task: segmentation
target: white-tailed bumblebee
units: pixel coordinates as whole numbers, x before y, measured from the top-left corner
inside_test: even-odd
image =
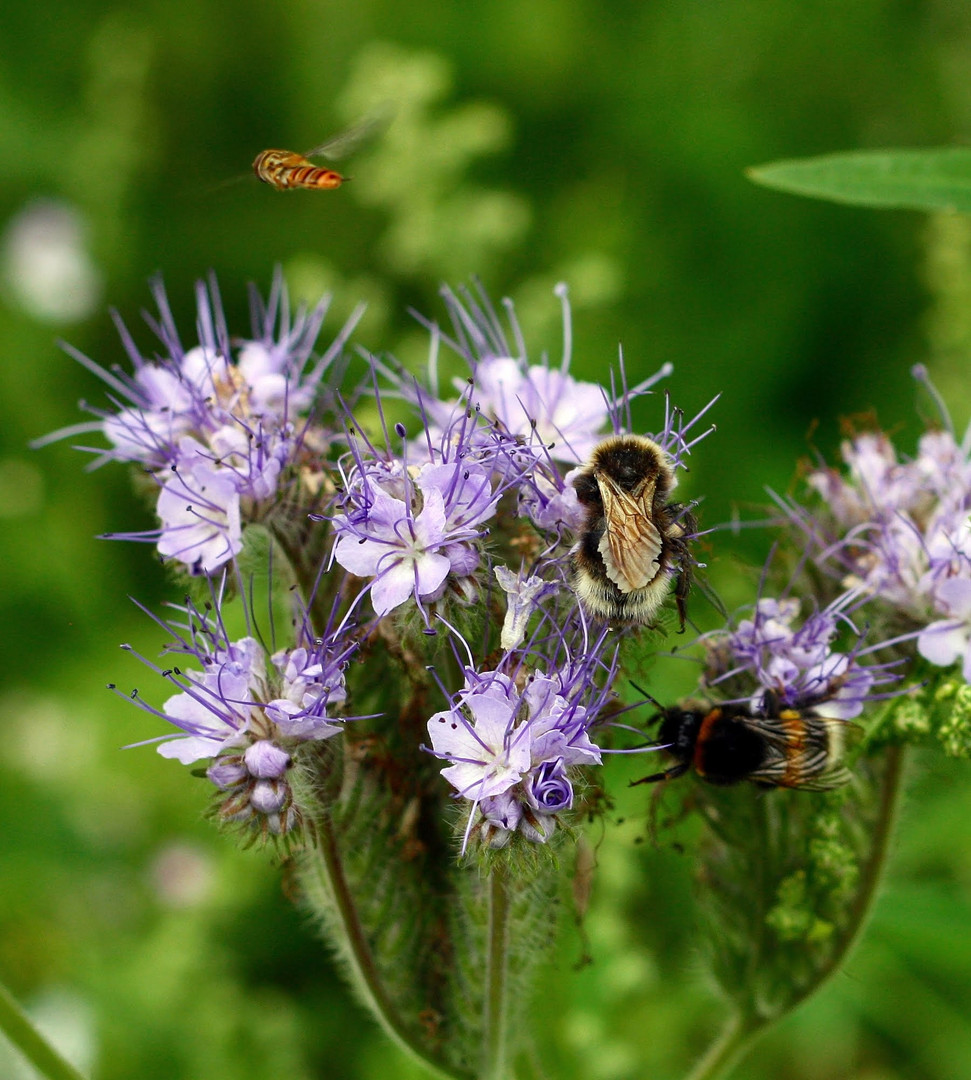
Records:
[[[782,707],[772,694],[766,694],[765,715],[755,715],[744,705],[716,705],[704,710],[667,709],[658,715],[661,720],[659,737],[677,763],[668,769],[633,782],[637,784],[655,782],[680,776],[691,767],[703,780],[716,785],[730,785],[746,779],[766,787],[799,788],[814,791],[830,790],[848,782],[851,775],[842,762],[845,734],[850,724],[840,719],[807,716],[795,708]]]
[[[579,502],[585,507],[588,515],[571,553],[571,584],[582,607],[591,617],[618,624],[648,624],[653,620],[675,578],[675,594],[682,631],[685,623],[685,602],[690,586],[690,560],[686,538],[698,528],[686,505],[666,502],[676,483],[674,466],[665,451],[648,437],[623,434],[605,439],[594,450],[588,463],[573,480]]]

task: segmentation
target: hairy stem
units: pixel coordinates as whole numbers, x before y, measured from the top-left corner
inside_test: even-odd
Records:
[[[489,920],[488,924],[483,1034],[484,1038],[483,1080],[502,1080],[506,1078],[507,970],[509,938],[510,898],[504,869],[497,865],[491,872],[488,885]]]
[[[761,1032],[760,1024],[750,1021],[744,1022],[740,1014],[735,1013],[730,1018],[722,1030],[685,1080],[716,1080],[727,1073],[736,1063],[747,1049],[749,1045]]]
[[[339,936],[338,945],[351,970],[353,982],[369,1009],[389,1036],[407,1053],[416,1059],[434,1075],[447,1080],[470,1080],[468,1074],[450,1069],[430,1056],[428,1050],[408,1027],[389,996],[382,980],[343,868],[336,836],[329,816],[322,814],[317,822],[317,848],[309,857],[306,864],[330,898]]]
[[[84,1080],[83,1076],[57,1052],[37,1029],[31,1020],[4,986],[0,983],[0,1030],[46,1080]]]

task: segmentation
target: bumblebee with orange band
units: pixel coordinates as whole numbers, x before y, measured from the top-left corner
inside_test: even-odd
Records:
[[[841,719],[811,716],[791,707],[782,707],[772,694],[767,693],[764,702],[765,715],[755,715],[744,705],[712,705],[707,711],[675,708],[661,712],[660,741],[677,761],[670,769],[636,780],[633,784],[652,783],[677,777],[692,769],[706,782],[716,785],[729,785],[747,780],[762,786],[824,791],[844,785],[852,776],[841,761],[846,732],[852,725]]]

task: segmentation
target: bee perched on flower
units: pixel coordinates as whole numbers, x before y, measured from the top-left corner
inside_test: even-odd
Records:
[[[578,499],[588,513],[571,553],[572,584],[579,601],[591,617],[615,624],[650,624],[664,601],[673,577],[681,631],[685,622],[685,602],[690,586],[689,537],[698,527],[688,507],[667,501],[677,482],[674,466],[662,447],[644,436],[616,435],[605,440],[596,446],[587,465],[572,479]]]
[[[874,689],[898,680],[892,663],[864,663],[877,646],[863,647],[864,634],[853,626],[850,614],[862,601],[856,589],[799,622],[800,602],[794,598],[760,598],[749,617],[741,618],[735,626],[701,637],[705,650],[704,688],[727,696],[722,702],[662,709],[655,719],[660,722],[658,740],[677,761],[672,767],[634,782],[649,783],[674,778],[691,769],[712,785],[730,785],[745,779],[764,786],[820,791],[838,787],[851,779],[843,760],[849,718],[859,716],[868,702],[891,696]],[[840,633],[849,633],[854,641],[848,653],[833,648]]]
[[[703,708],[677,707],[661,711],[658,740],[676,759],[677,765],[638,780],[634,784],[651,783],[674,778],[693,768],[700,778],[714,785],[730,785],[745,780],[767,787],[782,787],[816,791],[829,790],[848,782],[851,776],[842,761],[847,723],[832,717],[806,715],[793,708],[782,708],[771,693],[765,692],[760,713],[745,704],[713,705]]]

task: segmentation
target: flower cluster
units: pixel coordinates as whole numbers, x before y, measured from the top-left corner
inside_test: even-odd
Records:
[[[70,353],[107,383],[115,410],[87,407],[98,419],[50,437],[100,431],[110,443],[108,450],[94,450],[97,465],[109,460],[138,463],[158,484],[156,511],[161,522],[157,531],[128,537],[156,541],[160,555],[177,560],[195,574],[214,574],[241,550],[243,525],[260,520],[286,501],[286,480],[306,460],[314,460],[331,439],[318,414],[324,380],[364,309],[354,313],[325,352],[315,360],[311,355],[330,301],[326,297],[311,311],[300,309],[291,317],[286,291],[278,273],[267,306],[254,296],[254,336],[238,345],[234,358],[214,279],[197,287],[199,343],[186,350],[181,342],[161,283],[153,287],[160,318],[148,320],[163,347],[161,357],[145,359],[122,323],[115,320],[134,369],[133,375],[105,369],[71,348]]]
[[[462,850],[476,826],[485,842],[496,848],[505,846],[517,831],[531,841],[544,842],[553,834],[558,814],[573,807],[575,766],[601,764],[601,752],[588,735],[609,695],[609,688],[616,670],[616,657],[606,662],[607,631],[590,641],[580,620],[571,618],[542,637],[536,636],[523,653],[506,652],[496,669],[481,670],[465,667],[463,688],[452,696],[449,708],[433,715],[426,724],[433,754],[450,763],[442,772],[460,798],[471,804]]]
[[[421,606],[439,600],[447,590],[470,601],[477,594],[472,576],[488,557],[486,523],[501,511],[505,494],[513,501],[508,516],[518,522],[513,544],[534,554],[533,565],[495,569],[503,589],[513,595],[505,573],[534,582],[527,594],[537,597],[551,581],[563,586],[567,552],[563,537],[580,529],[586,516],[572,483],[579,464],[605,435],[631,430],[630,403],[671,372],[668,364],[638,385],[610,394],[599,384],[580,382],[571,375],[570,312],[565,286],[558,286],[564,320],[564,351],[558,367],[530,363],[512,304],[505,303],[510,335],[483,294],[443,292],[453,327],[453,337],[430,323],[432,341],[426,384],[375,357],[370,357],[374,376],[383,376],[388,387],[376,394],[402,399],[412,406],[421,424],[421,435],[407,443],[405,427],[396,426],[401,452],[382,451],[362,438],[353,438],[342,485],[345,495],[333,521],[336,561],[345,569],[370,581],[372,604],[380,616],[413,599]],[[654,438],[676,467],[682,467],[693,446],[712,429],[689,439],[690,431],[708,409],[689,421],[666,403],[664,425]],[[469,378],[453,380],[458,398],[439,397],[438,361],[443,345],[454,351],[468,367]],[[518,601],[513,621],[523,625],[533,604]]]
[[[199,344],[183,349],[161,285],[154,289],[160,317],[150,322],[163,347],[161,358],[146,360],[119,322],[135,374],[108,372],[76,353],[113,390],[115,411],[91,409],[97,419],[73,431],[100,431],[111,445],[95,461],[133,462],[157,482],[158,550],[195,575],[225,574],[246,609],[247,635],[235,638],[224,629],[221,591],[211,617],[187,607],[188,623],[174,649],[195,662],[163,673],[178,689],[156,713],[180,729],[158,749],[185,764],[208,760],[222,819],[255,825],[262,835],[287,835],[302,818],[290,781],[306,744],[330,738],[345,728],[345,702],[361,690],[391,715],[409,712],[408,686],[422,686],[422,708],[433,677],[450,707],[422,720],[449,783],[471,806],[466,833],[498,847],[515,835],[544,843],[573,804],[577,771],[602,760],[589,732],[612,693],[618,639],[635,630],[590,626],[569,585],[572,536],[588,519],[571,480],[604,436],[632,432],[631,404],[671,371],[669,365],[636,385],[602,386],[573,377],[569,303],[564,285],[557,288],[565,330],[560,363],[531,362],[511,303],[502,321],[482,291],[444,292],[452,332],[432,324],[427,378],[410,377],[392,360],[367,355],[368,377],[351,391],[336,388],[332,373],[358,312],[321,356],[312,355],[328,302],[292,317],[279,275],[266,306],[254,299],[254,336],[231,349],[214,280],[197,288]],[[263,647],[237,556],[247,524],[265,523],[269,557],[286,562],[281,575],[300,589],[294,646],[271,655]],[[430,665],[435,675],[418,674],[415,611],[428,643],[455,618],[482,639],[481,653]],[[652,437],[676,469],[704,435],[665,399],[662,428]],[[411,669],[397,703],[392,683],[378,693],[366,670],[344,669],[353,651],[364,669],[378,641]],[[372,393],[384,444],[365,433],[349,404]],[[438,361],[443,348],[453,351],[469,372],[440,393]],[[384,418],[391,398],[411,409],[414,424],[388,426]],[[277,526],[301,520],[303,532]],[[367,597],[374,616],[361,614]]]
[[[848,472],[819,467],[808,476],[809,484],[825,501],[824,513],[811,519],[806,511],[792,513],[818,546],[822,562],[838,567],[846,583],[886,603],[911,625],[920,629],[917,650],[933,664],[946,666],[962,659],[965,679],[971,678],[971,428],[959,442],[947,415],[942,409],[943,428],[926,432],[920,439],[915,457],[904,458],[884,432],[866,432],[844,442],[841,453]],[[930,387],[924,369],[917,367],[914,375]]]
[[[750,617],[742,618],[735,626],[706,636],[706,683],[737,700],[744,701],[754,714],[765,714],[769,703],[836,719],[850,719],[859,715],[868,701],[874,700],[874,689],[897,678],[886,664],[864,664],[873,647],[863,648],[864,632],[855,628],[849,613],[861,601],[858,592],[847,592],[822,610],[815,610],[800,621],[801,602],[794,597],[762,598],[756,603]],[[838,639],[849,634],[852,646],[845,652],[833,648]]]
[[[310,641],[305,631],[299,645],[267,655],[262,643],[250,635],[231,642],[222,624],[187,608],[188,626],[166,625],[178,635],[166,653],[190,657],[201,669],[163,668],[141,659],[179,689],[157,710],[137,695],[133,699],[148,711],[172,723],[182,734],[160,738],[157,752],[187,765],[210,759],[207,776],[222,793],[218,814],[224,821],[247,824],[262,834],[284,835],[300,823],[300,808],[295,804],[288,776],[302,744],[329,739],[343,730],[346,718],[340,714],[347,696],[344,671],[355,646],[334,635],[325,640]]]

